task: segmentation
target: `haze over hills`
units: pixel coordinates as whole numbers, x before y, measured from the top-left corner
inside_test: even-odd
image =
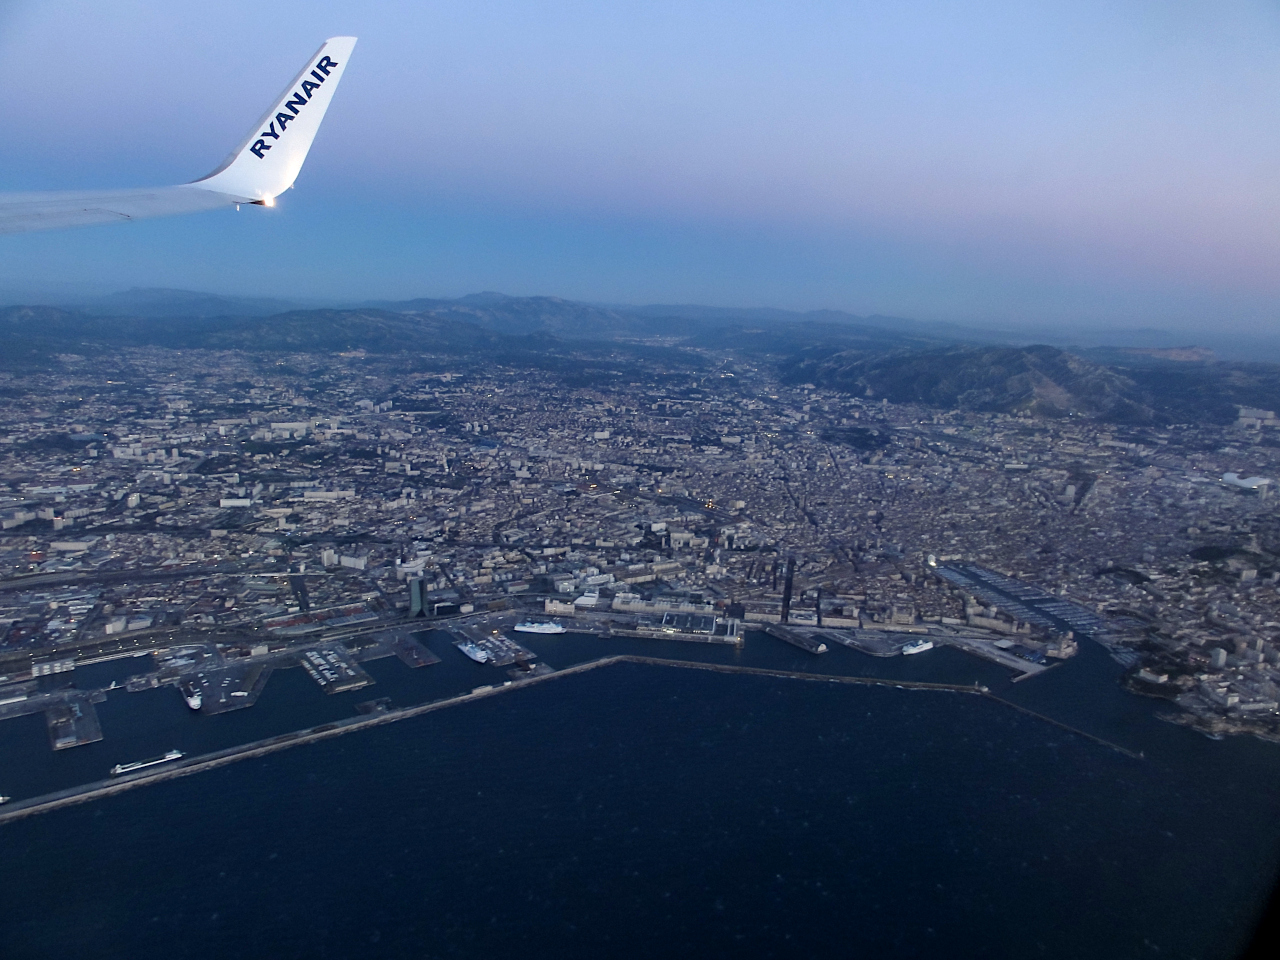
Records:
[[[1160,329],[1084,326],[1016,328],[995,324],[971,325],[876,314],[862,315],[827,309],[800,311],[772,308],[746,308],[680,304],[624,305],[580,302],[553,296],[514,296],[488,291],[455,298],[344,301],[335,299],[283,298],[227,295],[167,288],[137,288],[109,293],[88,293],[75,284],[34,284],[26,288],[0,290],[0,306],[48,305],[92,316],[166,319],[265,316],[301,309],[369,309],[444,317],[465,321],[498,332],[520,335],[539,332],[558,336],[600,339],[688,335],[696,329],[820,326],[838,329],[884,330],[892,334],[942,343],[1045,343],[1065,347],[1162,347],[1196,340],[1214,348],[1218,341],[1239,347],[1241,338],[1207,328],[1194,338]],[[1280,339],[1275,344],[1251,338],[1246,349],[1236,351],[1242,359],[1280,353]]]
[[[379,309],[474,324],[480,328],[508,335],[548,334],[565,338],[605,339],[654,336],[665,328],[665,324],[650,322],[636,315],[609,308],[549,296],[513,297],[487,291],[452,300],[417,299],[406,301],[375,301],[364,305]]]
[[[182,290],[157,288],[136,288],[125,291],[66,303],[59,305],[95,316],[164,318],[185,317],[259,316],[281,313],[289,310],[325,305],[317,302],[309,303],[282,299],[227,296]]]
[[[1024,345],[982,330],[882,316],[861,317],[836,311],[798,312],[689,306],[606,307],[554,297],[516,297],[486,292],[452,300],[422,299],[315,308],[281,300],[229,297],[178,290],[134,290],[84,301],[76,307],[22,306],[0,308],[0,368],[18,370],[55,366],[59,354],[91,355],[104,350],[143,346],[287,353],[344,353],[471,356],[556,370],[579,379],[621,376],[627,358],[660,351],[674,367],[698,367],[720,354],[772,365],[788,379],[859,395],[979,412],[1008,412],[1040,417],[1080,416],[1127,423],[1231,421],[1239,405],[1280,408],[1280,365],[1218,361],[1204,348],[1163,344],[1062,349],[1062,345]]]

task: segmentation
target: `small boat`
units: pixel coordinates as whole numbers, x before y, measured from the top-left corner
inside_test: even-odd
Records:
[[[180,689],[189,708],[194,711],[200,711],[202,704],[202,691],[193,681],[188,681],[181,684]]]
[[[8,796],[0,796],[0,805],[9,802],[12,798]]]
[[[934,644],[931,640],[923,639],[906,644],[902,649],[903,655],[909,655],[921,653],[934,648]]]
[[[525,621],[514,625],[513,630],[517,632],[541,634],[562,634],[566,632],[566,628],[559,623],[552,622]]]

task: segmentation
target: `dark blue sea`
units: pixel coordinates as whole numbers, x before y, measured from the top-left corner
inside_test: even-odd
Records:
[[[988,684],[996,694],[1145,755],[1139,760],[987,698],[955,693],[833,684],[624,664],[507,691],[500,695],[0,826],[0,955],[6,958],[619,957],[1232,957],[1244,943],[1280,866],[1280,747],[1243,737],[1216,742],[1155,717],[1168,706],[1118,689],[1119,668],[1096,646],[1038,678],[1012,685],[1004,670],[950,649],[883,661],[839,648],[815,658],[758,634],[743,649],[572,636],[535,639],[541,657],[558,667],[617,652],[911,680]],[[352,715],[355,702],[383,695],[404,706],[506,679],[501,670],[471,664],[435,633],[426,639],[445,662],[414,671],[391,659],[370,664],[377,686],[326,698],[299,669],[276,672],[256,707],[216,718],[192,715],[174,690],[113,694],[100,707],[105,741],[53,754],[40,717],[0,722],[0,790],[20,798],[103,776],[111,763],[155,755],[177,745],[191,754]],[[74,674],[86,688],[138,669],[120,661]]]

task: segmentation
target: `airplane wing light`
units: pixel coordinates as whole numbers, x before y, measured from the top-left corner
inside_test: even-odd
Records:
[[[326,41],[238,147],[212,173],[191,183],[157,188],[101,191],[72,191],[0,194],[0,234],[114,222],[203,211],[244,203],[272,206],[276,196],[293,186],[356,42],[355,37],[335,37]]]

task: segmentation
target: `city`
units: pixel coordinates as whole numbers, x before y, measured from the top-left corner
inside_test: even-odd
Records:
[[[0,718],[45,711],[55,749],[101,739],[89,692],[69,685],[76,664],[154,652],[135,683],[178,685],[216,664],[226,688],[204,698],[204,713],[253,705],[273,665],[304,665],[323,654],[358,687],[358,659],[391,654],[427,663],[405,628],[437,620],[460,632],[479,622],[504,628],[528,616],[581,631],[740,644],[743,630],[764,630],[813,653],[837,643],[883,657],[949,644],[1030,677],[1072,657],[1087,637],[1124,664],[1130,691],[1171,701],[1167,718],[1205,731],[1277,737],[1279,526],[1270,494],[1280,449],[1274,412],[1242,408],[1236,424],[1124,427],[1084,418],[1051,419],[940,410],[783,382],[771,365],[735,352],[684,348],[684,364],[619,354],[614,369],[587,374],[435,357],[430,364],[355,350],[335,355],[136,348],[105,358],[62,355],[57,371],[4,376],[0,564]]]

